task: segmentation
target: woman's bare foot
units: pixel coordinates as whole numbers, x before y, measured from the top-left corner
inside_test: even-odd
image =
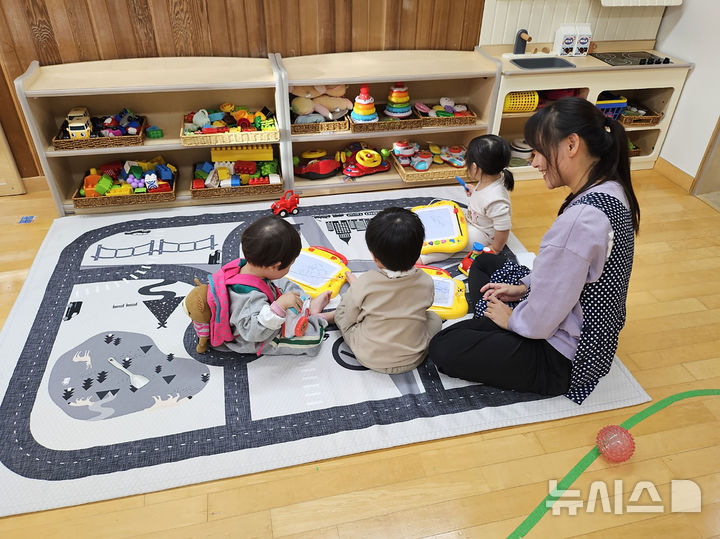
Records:
[[[330,312],[321,313],[320,316],[322,316],[328,323],[329,324],[334,324],[335,311],[328,311]]]
[[[309,308],[310,314],[315,315],[320,314],[330,301],[331,295],[331,291],[327,290],[329,291],[324,292],[311,300]]]

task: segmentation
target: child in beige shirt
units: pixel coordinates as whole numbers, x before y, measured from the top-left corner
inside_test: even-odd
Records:
[[[334,314],[334,321],[360,364],[370,369],[387,374],[407,372],[419,366],[425,359],[430,339],[441,330],[442,321],[438,315],[427,310],[434,302],[434,286],[432,278],[413,264],[418,260],[424,237],[424,227],[419,217],[407,209],[392,207],[379,212],[369,223],[365,235],[367,245],[378,268],[356,277],[348,272],[349,288]]]

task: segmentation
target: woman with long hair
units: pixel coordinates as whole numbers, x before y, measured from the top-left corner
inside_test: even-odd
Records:
[[[529,119],[525,128],[525,138],[534,149],[533,166],[541,172],[548,188],[568,187],[570,191],[553,224],[543,238],[532,271],[509,260],[478,255],[469,272],[469,287],[481,296],[475,307],[475,318],[451,325],[431,340],[429,356],[441,371],[448,375],[501,388],[547,395],[565,395],[580,405],[609,370],[617,347],[618,335],[625,322],[627,292],[632,266],[635,236],[639,227],[639,207],[631,182],[626,132],[620,123],[604,116],[591,102],[578,98],[564,98],[544,107]]]

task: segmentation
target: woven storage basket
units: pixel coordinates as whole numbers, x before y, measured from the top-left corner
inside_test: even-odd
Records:
[[[75,208],[86,208],[116,206],[122,206],[146,204],[160,202],[174,201],[176,197],[176,188],[179,174],[176,175],[172,191],[167,192],[113,196],[85,197],[79,196],[79,187],[75,192],[73,196],[73,204]]]
[[[345,132],[349,131],[349,122],[347,117],[341,120],[307,124],[291,124],[291,134],[307,134],[331,132]]]
[[[418,116],[414,110],[412,116],[406,119],[398,119],[385,116],[383,111],[383,107],[378,107],[377,113],[380,118],[389,118],[374,122],[356,123],[350,120],[350,131],[354,133],[379,132],[384,131],[391,131],[407,129],[417,129],[423,127],[423,119]]]
[[[636,116],[626,115],[627,108],[623,110],[619,117],[619,121],[624,125],[631,126],[650,126],[658,124],[661,120],[664,114],[654,112],[649,107],[635,105],[629,103],[628,106],[634,106],[646,110],[646,114],[641,116]]]
[[[403,167],[391,152],[389,159],[404,182],[416,182],[446,180],[454,180],[456,175],[467,181],[467,173],[466,168],[456,168],[446,164],[432,164],[429,170],[420,172],[415,170],[411,167]]]
[[[238,197],[245,197],[261,195],[278,195],[284,192],[283,182],[279,184],[247,185],[232,187],[205,188],[199,189],[191,189],[191,198],[196,199],[231,198]]]
[[[146,121],[146,117],[142,117],[142,122],[137,135],[126,135],[118,137],[99,137],[84,139],[65,139],[59,138],[61,131],[52,140],[52,145],[55,150],[74,150],[79,149],[102,148],[130,146],[137,146],[143,144],[144,132]]]
[[[504,101],[503,112],[509,113],[516,112],[531,112],[535,110],[539,102],[539,95],[537,91],[520,91],[516,92],[509,92],[506,96]]]
[[[422,126],[425,127],[471,126],[478,123],[478,116],[468,106],[468,110],[472,116],[433,117],[420,114],[422,121]]]
[[[280,137],[279,130],[232,132],[208,134],[202,134],[184,135],[184,122],[181,126],[180,135],[181,144],[185,146],[204,146],[221,145],[245,143],[254,143],[275,142],[279,141]]]

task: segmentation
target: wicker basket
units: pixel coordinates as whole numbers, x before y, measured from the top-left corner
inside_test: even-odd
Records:
[[[180,136],[181,144],[185,146],[205,146],[222,145],[246,143],[256,143],[277,142],[280,138],[279,130],[253,131],[231,132],[207,134],[198,134],[186,135],[184,131],[184,122],[180,129]]]
[[[416,182],[446,180],[454,180],[456,175],[467,181],[467,171],[465,167],[461,168],[456,168],[444,163],[442,164],[432,164],[429,170],[420,172],[415,170],[411,167],[403,167],[394,155],[391,152],[389,159],[397,171],[403,181],[408,182]]]
[[[85,139],[65,139],[59,138],[63,131],[60,131],[51,141],[54,149],[59,150],[71,150],[95,148],[124,147],[122,146],[138,146],[143,144],[144,132],[146,121],[146,117],[142,117],[142,122],[137,135],[126,135],[118,137],[97,137]]]
[[[406,119],[393,118],[384,115],[383,107],[378,107],[378,116],[382,119],[377,122],[372,122],[356,123],[351,119],[349,123],[351,132],[356,133],[391,131],[407,129],[417,129],[423,127],[423,119],[419,117],[414,110],[412,116]]]
[[[652,111],[650,108],[643,106],[629,103],[628,106],[635,106],[636,108],[640,108],[647,111],[645,115],[637,116],[626,115],[627,108],[623,110],[618,119],[623,125],[630,126],[650,126],[658,124],[661,120],[664,114]]]
[[[418,113],[422,120],[422,127],[441,127],[464,126],[472,126],[478,124],[478,116],[468,106],[468,111],[472,114],[470,116],[433,117]]]
[[[75,208],[88,208],[114,206],[121,206],[145,204],[174,201],[176,197],[176,187],[178,179],[177,173],[176,175],[172,191],[168,191],[156,193],[137,194],[116,196],[82,197],[79,194],[80,187],[75,192],[72,199]]]
[[[331,132],[345,132],[349,131],[349,122],[347,117],[341,120],[335,121],[328,121],[319,123],[299,124],[291,123],[291,134],[307,134]]]
[[[205,188],[197,189],[191,189],[191,198],[197,199],[232,198],[241,197],[245,197],[261,195],[281,195],[284,191],[283,183],[278,184],[246,185],[231,187]]]

